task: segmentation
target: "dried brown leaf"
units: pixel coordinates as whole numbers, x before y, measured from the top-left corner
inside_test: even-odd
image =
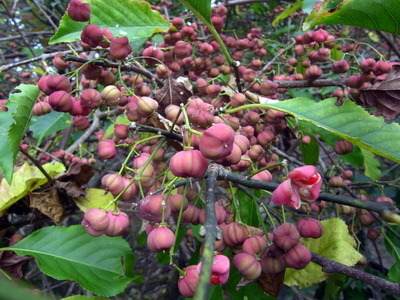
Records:
[[[375,116],[383,116],[385,119],[392,120],[396,118],[400,115],[400,65],[394,65],[384,80],[375,82],[370,88],[364,89],[360,89],[360,99],[363,105],[368,108],[376,108],[376,111],[374,113]]]
[[[178,82],[177,80],[170,76],[169,76],[164,85],[161,89],[154,91],[154,98],[159,104],[158,112],[162,115],[165,115],[164,111],[167,106],[171,104],[178,105],[178,107],[181,103],[186,104],[188,100],[192,95],[192,92],[186,88],[182,82]]]
[[[64,212],[64,207],[60,201],[57,189],[51,189],[46,192],[31,192],[29,195],[30,203],[30,207],[38,209],[42,213],[50,218],[58,225],[60,224],[63,218]]]
[[[56,180],[55,185],[58,189],[60,189],[67,195],[73,198],[84,197],[86,193],[85,192],[82,188],[77,185],[74,181],[57,181]]]
[[[76,162],[72,163],[67,171],[55,177],[56,180],[61,181],[71,181],[75,182],[78,186],[81,186],[87,183],[94,174],[94,168],[90,164],[84,163],[79,163]]]
[[[285,270],[281,272],[274,274],[270,274],[262,273],[257,282],[264,291],[272,296],[276,297],[278,296],[284,281]]]
[[[23,276],[22,270],[22,266],[24,263],[30,259],[30,257],[17,255],[15,252],[11,251],[1,251],[0,254],[0,268],[4,270],[6,273],[14,278],[19,279]]]

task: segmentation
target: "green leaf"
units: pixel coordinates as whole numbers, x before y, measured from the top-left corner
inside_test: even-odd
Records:
[[[65,228],[53,226],[41,229],[31,234],[12,247],[3,248],[2,250],[11,250],[15,252],[19,255],[29,255],[35,257],[42,272],[58,280],[74,280],[84,288],[95,294],[107,297],[114,296],[124,291],[126,285],[135,279],[132,268],[134,258],[129,244],[123,239],[119,237],[110,237],[103,235],[99,237],[91,237],[81,225],[76,225]]]
[[[364,109],[352,102],[348,100],[340,107],[335,106],[336,98],[332,98],[317,102],[303,98],[302,97],[271,104],[265,105],[266,107],[276,109],[285,112],[294,116],[300,120],[304,120],[324,129],[334,134],[374,153],[390,159],[396,162],[400,163],[400,126],[396,123],[386,124],[381,117],[376,117],[372,116]]]
[[[259,220],[257,216],[258,206],[256,202],[243,191],[241,189],[237,189],[235,193],[235,199],[237,202],[242,222],[251,226],[259,227]],[[248,191],[252,193],[253,193],[254,190],[250,189]]]
[[[290,5],[283,11],[273,20],[272,25],[275,26],[279,24],[279,22],[287,18],[293,13],[295,12],[302,7],[303,3],[303,0],[297,0],[294,4]]]
[[[14,179],[10,186],[7,181],[3,179],[0,185],[0,211],[4,210],[16,202],[20,199],[26,196],[29,192],[34,190],[48,182],[47,178],[44,175],[37,167],[31,167],[28,163],[24,163],[13,175]],[[64,165],[58,162],[53,163],[49,163],[42,165],[43,169],[53,178],[57,175],[65,171]]]
[[[400,261],[397,260],[394,264],[389,270],[388,275],[389,280],[396,283],[400,283]]]
[[[38,295],[32,292],[32,286],[30,286],[24,282],[20,281],[18,282],[9,280],[1,276],[0,279],[0,299],[15,300],[27,299],[32,300],[50,300],[53,299],[43,294],[42,293]]]
[[[379,169],[380,163],[377,159],[374,158],[374,154],[368,150],[364,149],[361,148],[361,151],[364,157],[364,163],[365,169],[364,174],[369,177],[374,181],[380,179],[381,175],[381,170]]]
[[[316,3],[313,10],[303,24],[303,30],[307,30],[316,25],[323,24],[341,24],[354,26],[389,32],[396,34],[400,34],[400,7],[397,0],[337,0],[333,1],[321,1]]]
[[[211,22],[211,1],[209,0],[180,0],[178,1],[187,7],[187,8],[199,18],[203,21],[205,21],[209,23]]]
[[[275,297],[267,295],[255,281],[243,286],[239,289],[236,288],[238,284],[243,277],[236,268],[231,267],[230,272],[229,279],[226,285],[230,293],[231,300],[257,299],[272,300],[276,299]],[[261,298],[260,295],[264,295]]]
[[[313,134],[312,128],[310,128],[306,122],[302,121],[300,122],[299,123],[299,128],[303,136],[307,136],[306,135],[310,136],[311,140],[309,144],[305,144],[301,142],[300,143],[300,151],[302,152],[303,158],[303,162],[308,165],[316,165],[318,161],[319,157],[319,146]]]
[[[353,239],[349,235],[347,226],[344,221],[339,218],[332,218],[330,219],[321,221],[323,228],[323,235],[318,239],[302,238],[303,243],[310,251],[340,263],[350,266],[355,265],[362,255],[354,249],[355,243]],[[310,262],[305,269],[299,270],[288,268],[286,270],[284,283],[289,286],[297,285],[301,288],[312,286],[328,278],[329,274],[323,272],[320,266],[312,262]]]
[[[100,27],[109,29],[115,37],[127,36],[131,42],[143,38],[147,38],[157,32],[161,32],[167,30],[170,26],[169,22],[163,18],[159,12],[152,10],[148,2],[135,0],[87,0],[86,2],[90,4],[91,10],[91,17],[90,22]],[[72,42],[79,39],[86,22],[76,22],[70,19],[65,13],[61,20],[58,30],[54,36],[50,39],[49,44],[53,44],[63,42]]]
[[[48,114],[40,116],[36,116],[32,117],[29,128],[33,132],[33,136],[37,139],[36,145],[39,146],[44,138],[58,131],[63,130],[70,126],[72,123],[72,118],[70,114],[61,112],[57,112],[53,110]]]
[[[343,162],[347,164],[349,164],[356,168],[359,168],[363,166],[364,162],[364,158],[361,151],[360,147],[359,147],[355,145],[354,144],[353,151],[345,155],[338,155]],[[333,148],[335,143],[340,139],[339,137],[323,129],[316,126],[314,126],[314,129],[327,144]]]
[[[128,119],[126,115],[122,115],[124,116],[118,116],[115,121],[115,123],[110,123],[110,124],[105,131],[104,136],[104,138],[110,138],[112,137],[114,133],[115,124],[123,124],[126,125],[130,125],[132,122]]]
[[[103,189],[93,188],[89,188],[85,190],[86,193],[84,197],[79,197],[75,199],[73,199],[74,201],[80,209],[84,212],[88,209],[91,208],[105,208],[110,202],[114,200],[114,196],[109,192],[108,192]],[[116,203],[107,208],[110,209],[116,209]]]
[[[15,88],[17,92],[10,95],[9,100],[5,105],[8,109],[8,111],[0,111],[0,140],[2,141],[0,144],[0,169],[3,173],[8,183],[11,183],[13,178],[14,163],[19,149],[19,146],[23,136],[30,117],[33,106],[40,91],[36,85],[21,84]]]
[[[324,291],[324,296],[323,300],[327,300],[336,299],[344,284],[347,278],[346,275],[335,273],[336,274],[331,274],[327,280]]]
[[[302,9],[304,13],[309,14],[310,14],[313,8],[315,3],[318,0],[304,0],[303,2]]]

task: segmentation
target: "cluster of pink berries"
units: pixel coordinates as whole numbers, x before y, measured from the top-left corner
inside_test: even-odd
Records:
[[[180,178],[203,178],[211,161],[237,172],[245,172],[254,167],[262,170],[251,178],[270,182],[274,172],[280,170],[280,158],[272,152],[270,146],[279,140],[279,135],[287,128],[286,115],[276,110],[255,108],[238,111],[234,109],[256,101],[247,93],[231,93],[218,84],[218,76],[232,74],[234,70],[220,53],[220,45],[211,37],[199,40],[199,24],[187,25],[182,18],[173,18],[172,28],[164,34],[164,41],[156,47],[147,43],[142,53],[144,62],[149,66],[154,66],[157,79],[167,79],[172,73],[187,69],[189,80],[196,83],[197,93],[185,103],[164,103],[151,96],[151,86],[139,75],[122,75],[123,84],[116,82],[115,70],[107,70],[99,65],[74,63],[84,77],[81,82],[84,89],[74,98],[70,78],[63,75],[46,75],[39,80],[38,85],[43,94],[33,110],[34,115],[43,115],[53,110],[71,114],[76,129],[85,130],[90,126],[89,115],[93,110],[114,107],[132,123],[154,126],[155,116],[161,115],[182,129],[183,149],[172,153],[163,147],[158,147],[159,138],[141,142],[138,136],[133,138],[128,124],[115,124],[112,138],[103,138],[102,133],[98,135],[97,154],[102,160],[117,158],[119,146],[125,146],[137,155],[122,172],[105,175],[101,181],[103,188],[119,200],[136,202],[141,217],[146,220],[147,246],[154,252],[170,251],[177,239],[167,222],[181,213],[182,221],[194,225],[205,223],[205,212],[194,199],[200,199],[195,190],[187,189],[184,198],[183,191],[167,196],[153,193],[156,189],[166,185],[170,179],[168,173]],[[222,231],[222,239],[215,242],[215,250],[220,253],[228,247],[242,250],[234,256],[232,263],[247,280],[255,280],[263,274],[278,274],[287,268],[304,269],[311,260],[311,252],[301,243],[300,238],[319,238],[322,234],[322,225],[317,219],[309,218],[299,220],[297,226],[286,222],[275,228],[269,236],[253,235],[246,224],[235,222],[234,212],[226,200],[220,200],[215,206],[217,222]],[[286,73],[270,77],[259,74],[263,64],[262,59],[267,53],[260,28],[252,28],[246,38],[239,39],[221,34],[227,12],[226,7],[220,6],[212,12],[212,23],[231,53],[233,59],[242,60],[247,54],[257,57],[248,64],[239,66],[237,71],[244,87],[250,91],[266,97],[277,98],[276,94],[286,92],[276,81],[306,80],[311,83],[322,76],[323,72],[319,65],[331,61],[331,50],[336,44],[335,37],[322,29],[307,32],[296,38],[297,45],[293,49],[297,57],[288,59]],[[317,201],[323,181],[315,167],[309,165],[292,170],[270,197],[274,204],[300,208],[303,201],[307,203],[305,211],[319,212],[327,204]],[[124,60],[133,52],[127,37],[114,37],[112,33],[93,24],[87,24],[81,35],[81,45],[86,49],[100,48],[108,49],[109,59]],[[85,212],[82,224],[91,236],[115,236],[125,234],[129,224],[129,217],[124,213],[91,208]],[[392,64],[367,60],[360,62],[359,68],[362,74],[348,77],[348,86],[353,89],[365,88],[373,78],[381,78],[390,71]],[[201,264],[186,267],[178,283],[181,294],[186,297],[193,297],[198,282]],[[214,258],[210,285],[225,283],[229,278],[230,261],[226,256],[218,254]],[[87,22],[90,18],[90,4],[72,0],[68,9],[69,17],[76,22]],[[347,141],[340,139],[333,148],[337,154],[344,155],[351,152],[354,146]],[[334,176],[328,181],[332,188],[340,188],[351,176],[346,171],[340,176]],[[345,73],[351,68],[346,60],[332,63],[332,73]],[[371,226],[373,217],[368,211],[359,211],[360,224]],[[53,65],[62,71],[71,65],[64,61],[61,53],[53,59]],[[307,68],[304,75],[295,73],[296,66],[300,63]],[[311,143],[311,136],[302,136],[302,143]],[[376,231],[370,227],[369,235],[371,239],[377,236]],[[74,161],[60,151],[55,156]],[[347,214],[349,208],[341,204],[340,211]],[[104,85],[101,89],[96,88],[97,84]],[[227,114],[231,108],[236,112]],[[206,27],[204,33],[211,33]]]
[[[127,231],[129,224],[129,218],[127,214],[121,211],[116,214],[111,210],[106,211],[99,209],[93,208],[89,208],[85,213],[84,218],[81,224],[86,230],[90,235],[96,237],[105,234],[111,237],[118,236],[123,234]]]

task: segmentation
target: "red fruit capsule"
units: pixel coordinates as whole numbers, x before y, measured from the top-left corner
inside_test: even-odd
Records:
[[[90,5],[87,3],[82,3],[81,1],[77,0],[72,0],[69,5],[69,6],[67,10],[68,15],[73,21],[80,22],[84,22],[89,21],[90,17]]]

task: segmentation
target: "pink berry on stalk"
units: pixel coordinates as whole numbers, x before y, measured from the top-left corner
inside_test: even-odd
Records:
[[[262,268],[261,270],[261,265],[258,259],[253,255],[246,253],[240,253],[234,256],[232,263],[243,277],[248,280],[254,280],[258,278],[261,274]]]
[[[179,278],[178,281],[178,287],[179,291],[182,295],[182,296],[190,298],[194,296],[197,286],[199,278],[199,274],[197,270],[197,265],[189,265],[191,266],[187,266],[184,270],[186,274],[184,276]]]
[[[48,102],[40,101],[41,102],[36,102],[34,105],[32,112],[34,115],[39,116],[47,114],[51,112],[52,108],[50,104]]]
[[[180,194],[175,194],[168,197],[167,202],[171,209],[171,212],[175,213],[180,211],[182,205],[182,211],[184,211],[186,210],[188,206],[188,202],[187,198]]]
[[[316,80],[317,79],[321,76],[323,72],[321,68],[315,65],[312,65],[306,70],[305,75],[306,80],[311,82]]]
[[[49,103],[52,108],[56,111],[61,112],[66,112],[70,111],[73,105],[73,101],[71,95],[64,91],[57,91],[52,93],[49,97]]]
[[[116,146],[114,141],[110,139],[103,139],[99,141],[97,146],[99,158],[100,157],[104,159],[111,159],[117,156],[117,150],[115,146]]]
[[[173,232],[169,229],[168,228],[161,226],[163,227],[158,227],[152,230],[149,234],[147,240],[147,244],[150,250],[154,252],[168,251],[174,245],[175,241],[175,236]]]
[[[149,221],[152,221],[158,223],[162,222],[164,220],[168,219],[171,213],[171,209],[163,196],[157,195],[152,196],[148,196],[142,199],[139,203],[139,209],[141,217]]]
[[[88,116],[90,113],[91,111],[92,110],[86,107],[83,107],[80,100],[75,100],[77,101],[73,101],[73,105],[70,111],[69,112],[70,115],[75,116]]]
[[[261,258],[260,264],[261,262],[262,271],[267,274],[274,274],[279,273],[285,270],[286,265],[285,262],[282,257],[277,257],[268,255],[268,253],[265,253]]]
[[[338,61],[334,61],[332,64],[332,70],[333,72],[338,74],[341,73],[346,73],[349,69],[350,67],[347,61],[345,60],[342,60]]]
[[[114,134],[117,138],[122,139],[126,139],[129,135],[129,129],[128,125],[123,124],[119,124],[114,127]]]
[[[101,47],[104,48],[109,48],[110,46],[110,41],[114,39],[114,36],[110,30],[106,28],[101,28],[103,35],[104,36],[102,42],[100,44]]]
[[[216,163],[226,166],[229,166],[234,165],[240,162],[242,154],[242,152],[240,148],[237,144],[234,143],[233,146],[231,153],[227,156],[224,157],[224,158],[216,160]]]
[[[223,124],[216,124],[204,131],[203,135],[200,139],[200,143],[199,148],[204,157],[215,160],[220,159],[230,154],[232,150],[233,146],[234,138],[235,134],[233,130],[230,126]]]
[[[233,94],[230,100],[230,103],[232,107],[238,107],[244,105],[246,101],[246,96],[244,94],[240,93]]]
[[[297,229],[292,223],[286,222],[277,227],[273,230],[274,242],[277,246],[285,250],[287,250],[292,248],[300,242],[300,234]]]
[[[82,106],[87,108],[94,109],[98,108],[101,104],[102,103],[102,99],[99,92],[97,90],[93,89],[88,89],[84,91],[83,91],[80,97],[81,105]]]
[[[110,45],[110,54],[113,58],[121,60],[125,59],[128,55],[132,53],[132,48],[129,43],[129,41],[127,37],[122,37],[118,38],[115,38],[111,40]]]
[[[58,69],[60,70],[64,70],[68,68],[69,64],[69,62],[62,59],[61,58],[62,55],[65,55],[62,53],[57,53],[52,60],[52,64]]]
[[[322,236],[323,232],[322,224],[319,220],[311,218],[307,219],[302,219],[298,221],[297,228],[301,236],[307,238],[312,238],[316,239]]]
[[[265,237],[257,236],[251,236],[245,240],[242,246],[242,251],[245,253],[258,255],[260,252],[264,250],[267,244],[267,241]]]
[[[331,187],[336,188],[342,187],[344,182],[343,178],[339,176],[334,176],[329,179],[328,183]]]
[[[283,257],[287,267],[296,269],[300,270],[305,268],[311,260],[311,254],[310,250],[306,247],[300,244],[298,244],[286,252]]]
[[[147,48],[142,52],[143,57],[144,56],[146,56],[145,60],[148,65],[153,65],[158,64],[163,60],[164,56],[164,54],[162,50],[156,47],[152,46],[151,46]]]
[[[375,241],[381,234],[382,233],[378,230],[373,228],[369,229],[368,228],[367,237],[368,239],[372,241]]]
[[[82,43],[83,42],[87,44],[91,47],[94,48],[98,46],[99,46],[102,41],[103,37],[103,34],[100,28],[96,25],[92,24],[89,24],[84,27],[81,36]]]
[[[85,213],[84,218],[81,224],[86,230],[90,235],[96,237],[101,235],[105,232],[108,227],[110,222],[109,215],[104,210],[93,208],[89,208]]]
[[[196,150],[188,150],[186,151],[181,151],[176,153],[171,159],[169,164],[172,174],[176,176],[185,178],[189,177],[200,178],[204,176],[207,170],[208,166],[208,160],[204,157],[200,151]]]
[[[102,178],[101,183],[105,190],[109,191],[110,192],[115,196],[119,194],[124,188],[125,187],[124,183],[123,178],[121,175],[117,174],[107,174]]]
[[[197,225],[200,223],[199,219],[200,211],[201,213],[200,209],[193,205],[188,205],[187,209],[183,212],[182,217],[182,221],[193,224],[193,225]]]
[[[127,188],[122,194],[120,198],[121,200],[128,201],[132,201],[139,193],[139,187],[137,181],[136,182],[133,178],[129,178],[123,177],[124,190],[127,186]]]
[[[127,214],[123,212],[118,212],[118,214],[114,214],[112,210],[107,211],[110,221],[108,228],[105,230],[105,234],[108,236],[112,237],[117,236],[124,234],[127,230],[129,225],[129,218]]]
[[[46,80],[46,85],[50,93],[43,91],[48,95],[56,91],[64,91],[68,93],[72,91],[72,86],[70,81],[69,78],[63,75],[51,75],[53,76],[48,76]]]
[[[81,1],[77,0],[72,0],[69,4],[67,11],[68,15],[73,21],[80,22],[84,22],[89,21],[90,17],[90,5],[87,3],[82,3]]]
[[[223,206],[219,205],[220,204],[215,204],[215,211],[217,224],[220,224],[224,222],[226,217],[226,212]],[[203,210],[200,212],[199,219],[200,223],[203,224],[205,223],[206,217],[206,212],[207,211]]]
[[[121,97],[121,92],[116,86],[112,85],[109,85],[105,87],[100,94],[102,100],[103,100],[110,106],[114,106],[118,105]]]
[[[345,155],[353,151],[353,145],[351,142],[342,139],[335,143],[334,147],[334,151],[338,154],[341,155]]]
[[[224,228],[222,233],[224,242],[230,247],[240,245],[248,238],[249,234],[244,226],[239,223],[235,222],[233,222],[229,224]]]
[[[73,116],[73,124],[77,130],[82,131],[87,129],[90,127],[90,123],[87,117],[85,116],[80,115],[78,116]]]
[[[149,97],[140,97],[138,100],[137,104],[138,106],[138,110],[139,114],[143,117],[147,117],[151,115],[152,113],[156,111],[159,105],[157,101]]]
[[[193,98],[189,103],[187,109],[187,114],[190,122],[191,122],[202,127],[206,128],[212,124],[214,116],[214,106],[208,103],[205,103],[202,99],[198,98]]]

